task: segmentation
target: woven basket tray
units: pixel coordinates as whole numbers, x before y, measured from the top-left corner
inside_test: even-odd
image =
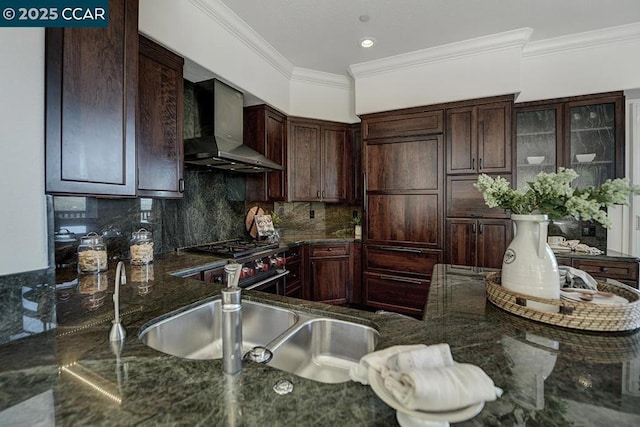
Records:
[[[497,306],[513,314],[541,322],[568,328],[591,331],[610,332],[630,331],[640,328],[640,293],[635,289],[623,284],[619,285],[598,281],[598,290],[611,292],[628,300],[630,304],[612,305],[601,305],[585,302],[541,298],[535,296],[522,294],[508,290],[501,286],[500,272],[492,272],[487,275],[485,281],[485,288],[488,300]],[[557,313],[544,312],[526,307],[526,300],[557,306],[560,308]]]

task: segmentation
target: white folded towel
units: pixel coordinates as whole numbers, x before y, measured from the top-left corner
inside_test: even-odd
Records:
[[[493,381],[482,369],[475,365],[455,363],[454,365],[435,368],[414,370],[388,375],[384,381],[385,388],[406,408],[412,410],[435,411],[444,411],[462,408],[485,401],[492,401],[502,395],[502,390],[494,385]]]
[[[401,371],[449,366],[454,364],[449,345],[444,343],[409,351],[404,351],[391,356],[386,360],[386,368],[392,371]]]
[[[416,345],[403,345],[395,346],[367,354],[361,358],[359,364],[352,367],[349,372],[351,380],[367,385],[369,384],[369,369],[373,369],[378,372],[382,372],[385,367],[387,360],[392,356],[404,352],[412,351],[427,348],[427,346],[423,344],[418,344]]]

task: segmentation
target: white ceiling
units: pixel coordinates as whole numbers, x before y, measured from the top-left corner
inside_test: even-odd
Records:
[[[525,27],[534,29],[530,41],[535,41],[636,22],[640,22],[640,0],[222,0],[227,6],[296,67],[347,75],[349,65]],[[377,44],[372,49],[359,48],[359,40],[365,36],[375,37]],[[369,19],[366,23],[359,20],[360,15],[368,15]]]

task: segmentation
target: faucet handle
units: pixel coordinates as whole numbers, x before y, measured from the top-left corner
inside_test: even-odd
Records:
[[[241,273],[242,269],[242,264],[234,263],[229,263],[224,267],[226,275],[227,288],[237,288]]]

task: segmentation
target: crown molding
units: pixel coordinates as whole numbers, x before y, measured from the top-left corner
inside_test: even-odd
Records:
[[[585,49],[611,44],[627,42],[640,39],[640,22],[631,24],[601,29],[548,39],[529,43],[523,49],[523,58],[528,58],[565,53]]]
[[[353,80],[348,76],[314,70],[305,68],[295,67],[292,72],[291,79],[293,81],[299,81],[313,84],[346,89],[351,89],[353,86]]]
[[[245,22],[240,18],[227,6],[219,0],[188,0],[195,6],[220,25],[231,35],[237,39],[261,57],[268,63],[287,78],[290,79],[294,68],[293,64],[289,61]]]
[[[393,56],[351,65],[348,72],[355,78],[359,78],[401,70],[432,63],[442,62],[518,47],[525,46],[534,30],[530,28],[526,27],[519,29],[476,38]]]

